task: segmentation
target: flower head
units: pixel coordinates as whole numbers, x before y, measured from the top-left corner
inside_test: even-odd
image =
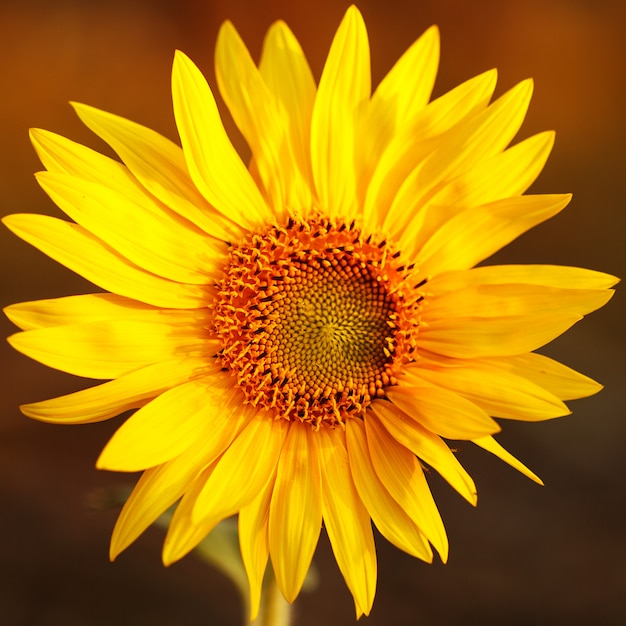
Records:
[[[336,33],[317,87],[296,38],[282,21],[271,26],[257,67],[230,22],[223,25],[217,42],[216,71],[220,93],[253,153],[247,168],[225,133],[212,91],[198,69],[182,52],[175,55],[172,80],[174,111],[182,148],[141,125],[84,105],[74,105],[81,120],[118,153],[121,163],[48,131],[32,130],[33,143],[46,169],[37,181],[73,222],[39,215],[10,215],[5,224],[21,237],[106,292],[12,305],[5,312],[23,330],[9,338],[14,348],[47,365],[72,374],[109,381],[66,396],[22,406],[25,415],[59,424],[97,422],[136,408],[104,448],[97,467],[120,471],[144,471],[115,525],[110,552],[114,558],[176,502],[162,557],[169,564],[192,550],[220,520],[238,513],[241,551],[250,582],[254,615],[268,558],[287,600],[297,597],[314,553],[323,522],[359,615],[370,612],[376,585],[376,556],[371,522],[397,547],[425,561],[447,558],[447,537],[422,467],[434,468],[470,503],[476,503],[475,485],[445,440],[473,441],[539,483],[539,479],[492,438],[501,428],[494,418],[538,421],[569,413],[563,401],[594,394],[599,384],[534,351],[607,302],[616,278],[591,270],[553,266],[475,266],[522,233],[559,212],[569,202],[569,195],[523,195],[542,169],[553,143],[553,132],[541,133],[509,147],[523,120],[533,86],[526,80],[492,102],[496,74],[488,71],[430,102],[438,61],[438,31],[431,27],[403,56],[371,94],[368,42],[361,14],[351,6]]]

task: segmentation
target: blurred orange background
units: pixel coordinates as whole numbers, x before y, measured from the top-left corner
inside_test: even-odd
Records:
[[[606,385],[600,396],[572,403],[573,416],[540,424],[505,424],[501,440],[546,481],[542,489],[485,453],[463,448],[459,455],[477,481],[480,505],[473,510],[434,474],[431,482],[452,542],[449,564],[423,565],[379,540],[379,585],[372,615],[360,622],[367,625],[616,625],[626,623],[626,534],[624,492],[626,420],[623,389],[626,378],[623,294],[550,346],[545,351]],[[436,95],[493,66],[499,69],[499,94],[527,76],[535,78],[535,95],[521,137],[552,127],[558,132],[555,150],[533,192],[574,192],[574,201],[561,215],[531,232],[497,255],[496,262],[577,264],[626,277],[625,231],[626,61],[626,3],[622,0],[406,0],[363,0],[359,5],[369,30],[375,84],[418,35],[435,22],[442,31],[442,60]],[[17,405],[80,389],[85,382],[32,363],[3,344],[0,401],[0,537],[0,625],[11,626],[237,625],[242,619],[236,591],[216,572],[191,556],[166,570],[160,564],[161,531],[153,528],[113,564],[108,563],[108,540],[119,508],[96,508],[103,494],[134,481],[135,477],[95,471],[94,459],[121,419],[85,427],[52,426],[29,421],[18,412]],[[40,167],[28,140],[28,127],[43,127],[106,151],[102,143],[81,126],[66,101],[77,100],[120,114],[176,138],[169,92],[169,73],[175,48],[185,50],[205,72],[213,85],[213,48],[220,22],[231,18],[257,59],[264,33],[273,20],[284,18],[301,41],[317,77],[347,2],[282,0],[59,0],[0,2],[0,133],[0,205],[2,214],[24,212],[58,213],[31,176]],[[2,229],[0,233],[1,304],[92,291],[89,285]],[[317,590],[297,599],[295,625],[354,623],[353,603],[322,536],[316,560],[321,578]],[[8,321],[1,320],[4,337],[15,330]]]

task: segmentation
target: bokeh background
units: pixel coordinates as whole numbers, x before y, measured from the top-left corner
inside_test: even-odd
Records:
[[[626,623],[626,529],[624,521],[625,423],[624,297],[619,292],[610,304],[546,348],[546,352],[605,383],[605,391],[593,398],[572,403],[573,416],[541,424],[506,424],[500,440],[545,479],[542,489],[485,453],[464,448],[459,452],[479,487],[479,508],[472,509],[435,475],[431,481],[452,542],[449,564],[423,565],[379,540],[379,586],[373,613],[362,625],[617,625]],[[526,235],[497,255],[497,262],[534,262],[582,265],[626,277],[624,148],[626,144],[626,2],[622,0],[362,0],[359,4],[369,29],[375,84],[412,41],[432,23],[440,24],[443,53],[436,95],[489,68],[499,67],[499,94],[527,76],[535,78],[535,95],[521,138],[550,127],[558,130],[555,150],[534,192],[574,192],[574,201],[564,213]],[[106,507],[107,494],[134,481],[136,477],[95,471],[93,461],[121,419],[84,427],[61,427],[32,422],[21,416],[16,405],[77,390],[84,382],[33,363],[1,344],[0,395],[0,625],[9,626],[238,625],[241,619],[238,597],[228,581],[192,556],[166,570],[160,563],[161,530],[152,529],[112,565],[107,558],[108,540],[119,507]],[[103,144],[82,127],[66,102],[75,99],[131,118],[176,138],[169,92],[171,60],[176,47],[188,53],[213,81],[213,47],[220,22],[230,17],[257,58],[266,27],[277,18],[286,19],[302,43],[318,78],[332,35],[349,3],[341,1],[259,0],[3,0],[0,4],[0,213],[33,212],[59,214],[31,177],[40,168],[28,141],[27,127],[44,127],[104,150]],[[0,234],[0,304],[91,291],[90,285],[1,229]],[[322,535],[316,559],[320,582],[316,591],[300,596],[295,607],[298,626],[354,624],[353,603]],[[15,330],[2,318],[2,336]]]

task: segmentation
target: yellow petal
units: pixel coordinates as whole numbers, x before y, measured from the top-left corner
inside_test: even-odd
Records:
[[[318,433],[314,433],[309,424],[295,421],[291,423],[279,460],[275,485],[271,501],[269,520],[269,544],[273,568],[281,591],[289,602],[293,602],[299,593],[310,565],[319,537],[322,519],[322,511],[320,469],[316,446],[312,442]]]
[[[2,219],[3,223],[18,236],[47,255],[105,290],[157,306],[175,308],[199,308],[207,304],[213,287],[185,284],[168,280],[154,275],[141,269],[118,254],[114,250],[80,226],[44,215],[15,214]]]
[[[338,429],[321,428],[318,432],[314,433],[320,456],[322,475],[322,512],[327,533],[339,568],[354,599],[358,619],[361,613],[368,615],[374,599],[377,573],[376,554],[369,513],[359,496],[352,480],[344,433]]]
[[[267,486],[247,505],[240,510],[238,518],[239,541],[242,559],[248,577],[250,592],[250,621],[256,619],[259,609],[261,597],[263,580],[267,565],[269,554],[268,526],[270,502],[274,486],[274,480],[270,480]]]
[[[484,361],[467,359],[460,362],[457,366],[440,368],[424,367],[407,367],[404,371],[407,381],[424,380],[462,395],[493,416],[504,418],[533,421],[549,419],[569,414],[569,409],[556,396],[534,383],[505,369]]]
[[[199,436],[187,451],[165,463],[145,471],[127,500],[118,518],[112,535],[110,553],[112,560],[124,550],[185,492],[189,490],[200,470],[210,466],[245,425],[250,416],[249,412],[236,411],[237,407],[231,403],[230,408],[222,407],[219,418],[207,437]]]
[[[29,129],[30,137],[34,147],[43,165],[48,171],[70,175],[88,181],[108,185],[132,199],[146,195],[146,191],[127,167],[118,161],[98,152],[55,133],[40,129]]]
[[[392,497],[380,481],[374,470],[367,445],[365,430],[362,420],[347,420],[346,427],[346,437],[349,456],[351,474],[359,495],[378,529],[385,538],[397,547],[411,555],[430,563],[433,557],[429,542],[420,530],[402,508]]]
[[[482,438],[474,439],[473,443],[493,454],[538,484],[543,485],[543,483],[540,478],[536,475],[522,463],[501,446],[493,437],[484,437]]]
[[[138,471],[167,462],[184,452],[200,441],[217,455],[229,444],[239,421],[232,417],[234,392],[231,381],[215,375],[181,384],[163,393],[128,418],[109,441],[101,453],[97,463],[97,468],[115,471]]]
[[[316,90],[315,82],[306,58],[297,40],[284,22],[278,21],[271,26],[266,35],[259,65],[259,71],[269,89],[280,104],[288,123],[288,135],[291,146],[291,152],[301,178],[289,182],[283,175],[285,182],[285,200],[288,207],[299,208],[306,214],[306,209],[312,206],[312,180],[310,147],[311,127],[311,119]]]
[[[354,4],[347,11],[333,40],[321,77],[312,115],[311,130],[311,156],[313,175],[319,201],[324,212],[331,217],[345,217],[355,214],[356,184],[354,167],[355,115],[358,106],[369,98],[371,86],[369,48],[364,21]]]
[[[427,324],[429,320],[464,318],[504,318],[512,316],[552,315],[557,316],[572,314],[585,315],[605,305],[613,294],[613,290],[595,289],[576,289],[527,284],[480,284],[480,283],[455,290],[428,297],[422,315]],[[432,290],[432,285],[428,284],[428,290]]]
[[[38,181],[46,193],[67,215],[131,262],[150,272],[177,282],[201,285],[214,282],[214,277],[225,262],[224,245],[198,231],[178,216],[164,211],[147,195],[132,201],[110,187],[60,173],[41,172],[37,176]]]
[[[132,299],[108,293],[96,293],[25,302],[10,305],[3,310],[10,320],[22,330],[59,326],[107,320],[124,319],[158,320],[168,318],[174,323],[188,319],[206,317],[206,313],[199,311],[192,314],[187,318],[180,311],[163,309],[144,304]]]
[[[204,486],[214,468],[214,463],[200,473],[187,489],[175,510],[169,525],[163,548],[162,557],[164,565],[168,566],[182,558],[194,549],[215,527],[222,519],[211,519],[197,523],[192,520],[192,512],[198,495]]]
[[[459,318],[451,320],[436,320],[423,326],[420,331],[420,345],[423,349],[446,356],[460,358],[474,358],[500,356],[510,356],[533,351],[551,341],[566,331],[583,317],[579,315],[558,315],[547,315],[513,316],[501,319],[495,318]]]
[[[194,506],[192,518],[196,524],[209,519],[222,519],[234,514],[254,499],[274,475],[289,424],[284,420],[275,420],[263,410],[252,419],[221,457],[214,470],[199,493]]]
[[[205,375],[210,371],[205,359],[185,359],[181,361],[170,361],[153,364],[131,372],[117,379],[70,394],[34,403],[22,405],[20,409],[26,416],[45,422],[67,424],[90,423],[102,421],[120,414],[130,409],[138,408],[165,391],[179,385],[200,374]],[[214,366],[215,371],[220,369]]]
[[[423,181],[421,167],[416,167],[401,185],[389,211],[390,216],[397,218],[389,226],[405,240],[409,240],[411,249],[418,250],[442,225],[466,209],[518,195],[524,192],[540,173],[553,145],[554,133],[548,132],[532,137],[490,158],[479,161],[476,165],[445,184],[441,189],[428,199],[422,197]]]
[[[409,226],[401,241],[402,250],[410,257],[414,255],[416,264],[422,277],[434,276],[447,271],[469,269],[500,249],[531,228],[555,215],[566,206],[571,198],[569,194],[560,195],[529,195],[496,201],[485,205],[464,211],[440,226],[428,240],[422,242],[417,231]]]
[[[224,128],[211,90],[198,68],[182,52],[176,51],[172,76],[172,88],[175,118],[190,174],[196,186],[208,201],[223,215],[227,216],[243,227],[252,229],[272,222],[272,216],[260,192],[230,141]]]
[[[438,552],[443,562],[447,561],[448,549],[448,542],[444,526],[421,467],[415,455],[392,437],[382,426],[373,413],[367,412],[365,416],[365,422],[368,447],[374,469],[383,485],[428,539]]]
[[[482,160],[478,164],[444,186],[429,202],[435,205],[454,206],[460,209],[484,204],[500,199],[519,195],[525,192],[542,170],[554,144],[554,132],[548,131],[529,138],[489,159]]]
[[[48,366],[79,376],[98,379],[116,378],[134,370],[150,364],[182,357],[208,355],[214,353],[217,347],[215,342],[204,337],[201,323],[192,324],[189,316],[181,316],[181,331],[169,321],[121,319],[36,329],[15,334],[7,339],[15,349]]]
[[[364,213],[368,229],[389,231],[398,240],[411,213],[409,209],[413,204],[416,194],[414,189],[410,188],[413,180],[419,172],[420,166],[452,129],[466,118],[485,108],[495,88],[496,82],[496,70],[491,70],[463,83],[429,104],[411,119],[395,135],[373,165],[374,169],[365,199]],[[380,124],[373,116],[369,126]],[[405,186],[408,192],[401,193]]]
[[[393,136],[395,130],[401,127],[415,116],[429,101],[437,72],[439,60],[439,32],[437,26],[432,26],[408,48],[382,80],[376,89],[371,100],[371,106],[374,111],[380,109],[382,114],[393,116],[392,124],[386,128],[388,136]]]
[[[112,561],[132,543],[166,511],[175,502],[180,498],[188,484],[193,478],[198,468],[188,463],[182,465],[174,460],[159,466],[145,470],[124,505],[116,522],[112,535],[109,554]]]
[[[476,267],[470,270],[452,271],[435,277],[429,281],[429,290],[438,294],[457,290],[470,286],[488,284],[519,284],[540,285],[565,289],[595,290],[602,289],[608,289],[620,281],[617,277],[593,270],[575,267],[551,265],[527,265],[496,265]]]
[[[442,475],[449,483],[455,489],[472,505],[476,505],[477,499],[477,491],[473,480],[459,462],[448,446],[444,443],[442,439],[388,402],[376,400],[372,405],[371,409],[377,418],[391,436]]]
[[[228,240],[240,231],[226,216],[217,212],[202,195],[195,186],[189,173],[182,149],[177,145],[153,130],[126,119],[83,104],[71,103],[82,121],[113,148],[124,162],[130,171],[151,194],[165,205],[209,234],[222,239]],[[93,181],[107,183],[106,178]],[[78,171],[75,175],[86,178]]]
[[[518,131],[526,114],[532,93],[533,85],[531,79],[520,83],[506,93],[484,110],[465,123],[458,126],[428,158],[420,171],[421,195],[425,198],[432,196],[446,181],[450,181],[482,161],[496,155],[506,147]]]
[[[590,378],[546,356],[535,353],[530,353],[509,357],[487,359],[486,362],[505,368],[513,373],[531,381],[563,400],[572,400],[587,397],[599,392],[604,387]]]
[[[476,437],[495,433],[500,431],[499,425],[483,410],[468,400],[456,393],[451,392],[416,378],[402,380],[401,385],[387,389],[386,394],[393,404],[424,427],[432,432],[449,439],[471,439]]]
[[[220,29],[216,46],[215,63],[218,86],[231,115],[251,148],[256,170],[260,177],[261,184],[279,221],[284,221],[286,205],[287,188],[294,182],[300,174],[292,155],[287,133],[287,119],[280,109],[278,103],[262,78],[244,43],[231,23],[226,20]]]
[[[426,106],[433,87],[439,60],[439,33],[437,27],[433,26],[426,31],[402,56],[377,87],[372,97],[367,110],[360,121],[359,131],[356,138],[357,144],[356,161],[360,182],[359,187],[366,187],[369,182],[369,178],[376,167],[385,149],[397,134],[404,134],[406,125]]]

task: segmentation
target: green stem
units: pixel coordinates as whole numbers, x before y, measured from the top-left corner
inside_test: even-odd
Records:
[[[257,619],[252,623],[246,622],[246,626],[289,626],[292,606],[284,598],[281,593],[274,575],[273,568],[269,566],[263,583],[263,587],[259,612]]]

